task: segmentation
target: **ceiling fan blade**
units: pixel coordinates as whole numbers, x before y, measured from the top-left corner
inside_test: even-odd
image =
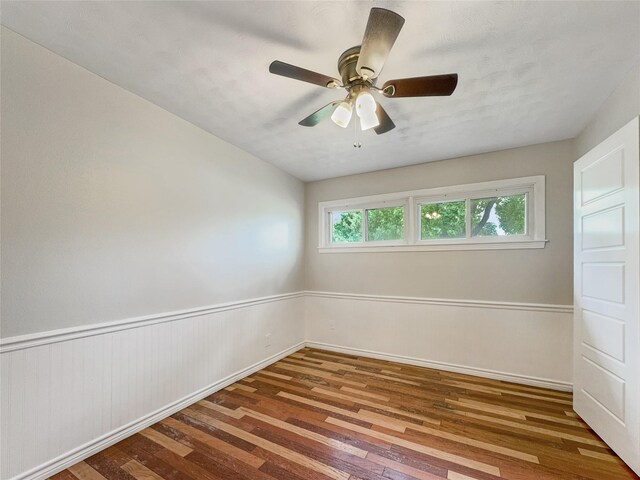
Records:
[[[331,116],[337,107],[340,103],[340,101],[335,101],[326,105],[310,115],[299,122],[299,125],[303,126],[312,127],[316,125],[327,118]]]
[[[318,85],[323,87],[334,88],[341,86],[341,82],[334,78],[276,60],[271,63],[269,67],[270,73]]]
[[[378,101],[376,110],[376,114],[380,123],[377,127],[374,128],[375,133],[379,135],[387,132],[395,128],[395,124]]]
[[[382,93],[389,98],[399,97],[444,96],[450,96],[454,91],[458,82],[458,74],[446,74],[442,75],[420,77],[391,80],[387,81],[382,88]]]
[[[364,36],[357,64],[356,69],[359,74],[368,78],[376,78],[381,72],[387,57],[405,21],[403,17],[392,11],[381,8],[372,8],[370,14]]]

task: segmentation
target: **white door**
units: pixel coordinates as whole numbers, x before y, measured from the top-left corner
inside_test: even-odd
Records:
[[[640,474],[640,326],[639,203],[639,119],[636,118],[574,163],[574,409],[594,430],[636,473]]]

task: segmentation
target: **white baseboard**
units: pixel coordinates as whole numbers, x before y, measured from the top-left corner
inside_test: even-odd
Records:
[[[141,430],[234,383],[241,379],[262,369],[297,351],[305,346],[305,342],[301,342],[295,345],[235,373],[207,387],[182,398],[128,424],[39,466],[12,478],[11,480],[34,480],[45,479],[75,464]]]
[[[318,342],[308,341],[304,345],[310,348],[314,348],[352,355],[360,356],[417,366],[471,375],[521,384],[546,388],[563,391],[572,391],[573,385],[570,383],[541,378],[531,377],[503,372],[440,362],[394,354],[385,353]]]

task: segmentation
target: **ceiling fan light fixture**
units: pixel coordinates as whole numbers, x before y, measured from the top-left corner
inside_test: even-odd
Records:
[[[356,99],[356,110],[359,117],[361,117],[370,113],[375,113],[376,108],[377,106],[374,97],[366,90],[359,93]]]
[[[360,120],[361,127],[362,131],[379,126],[380,122],[376,114],[377,105],[371,93],[367,91],[360,92],[356,99],[356,111]]]
[[[350,122],[352,114],[352,107],[350,103],[344,101],[340,103],[331,116],[331,120],[337,125],[343,128],[346,128]]]

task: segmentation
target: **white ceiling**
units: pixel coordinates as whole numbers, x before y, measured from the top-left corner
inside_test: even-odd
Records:
[[[364,172],[574,137],[578,134],[627,73],[640,59],[640,2],[524,2],[398,2],[308,1],[130,2],[2,1],[2,24],[99,75],[306,181]],[[361,42],[371,5],[387,7],[406,17],[406,23],[384,68],[379,85],[388,79],[457,72],[460,82],[452,97],[380,100],[398,128],[378,137],[371,131],[361,133],[362,149],[352,148],[354,129],[343,130],[329,121],[309,129],[296,123],[342,93],[269,74],[267,65],[275,59],[337,77],[337,59],[342,51]]]

